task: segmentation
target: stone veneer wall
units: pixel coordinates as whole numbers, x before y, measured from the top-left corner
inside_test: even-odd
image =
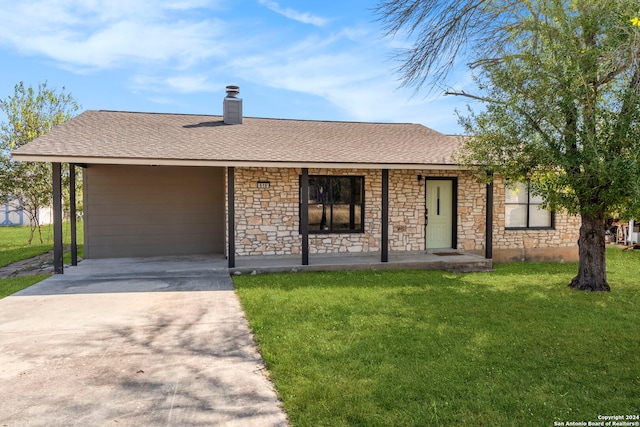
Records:
[[[298,201],[300,169],[252,168],[235,168],[236,255],[292,255],[301,253],[300,245]],[[458,177],[458,248],[479,253],[484,251],[484,186],[475,182],[471,175],[457,171],[401,170],[391,170],[389,174],[389,212],[390,226],[389,251],[415,251],[424,250],[424,183],[417,180],[419,174],[425,177]],[[364,233],[313,234],[309,236],[309,254],[328,253],[346,253],[379,252],[381,236],[381,170],[357,169],[315,169],[311,168],[308,175],[365,176],[365,206]],[[270,181],[269,189],[259,189],[256,184],[260,181]]]
[[[298,214],[299,186],[299,180],[300,169],[276,168],[235,168],[235,223],[236,227],[235,246],[237,255],[286,255],[300,253],[299,218]],[[267,190],[258,188],[258,181],[267,181],[271,184]]]
[[[235,168],[235,191],[236,255],[295,255],[301,253],[301,237],[299,233],[299,168]],[[461,171],[405,170],[389,170],[389,251],[424,251],[424,181],[418,181],[417,175],[427,178],[457,178],[457,249],[484,255],[485,248],[486,186],[477,182],[470,173]],[[578,237],[579,219],[562,213],[555,213],[555,230],[504,230],[504,182],[496,177],[494,188],[494,203],[493,238],[494,260],[503,261],[526,259],[572,259]],[[309,234],[309,254],[380,252],[381,228],[381,170],[355,169],[309,169],[309,175],[352,175],[365,177],[365,206],[364,233]],[[270,181],[269,189],[258,189],[258,181]]]
[[[382,204],[382,170],[354,169],[309,169],[309,175],[358,176],[364,176],[365,198],[364,229],[364,233],[313,234],[309,234],[309,254],[379,252],[382,232],[381,222]]]
[[[485,238],[485,189],[484,185],[477,183],[470,173],[459,171],[427,170],[391,170],[389,182],[390,213],[390,251],[418,251],[425,250],[424,223],[425,196],[424,191],[425,181],[418,181],[417,176],[422,175],[425,179],[436,178],[457,178],[457,249],[483,254]]]
[[[494,181],[494,215],[493,224],[494,230],[493,237],[494,261],[499,262],[533,260],[574,261],[578,259],[578,249],[577,242],[579,237],[580,217],[570,215],[565,212],[554,212],[554,228],[550,230],[505,230],[505,180],[497,176]]]
[[[236,254],[240,256],[253,255],[293,255],[301,253],[301,237],[299,233],[299,177],[302,169],[296,168],[287,169],[267,168],[237,168],[235,174],[235,190]],[[351,253],[379,251],[381,232],[381,170],[359,170],[309,169],[309,175],[352,175],[365,177],[365,204],[364,233],[314,234],[309,235],[309,253]],[[267,181],[271,183],[268,189],[259,189],[256,184],[260,181]]]

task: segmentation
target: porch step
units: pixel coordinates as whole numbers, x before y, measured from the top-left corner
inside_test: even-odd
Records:
[[[376,256],[366,255],[353,256],[315,255],[310,256],[310,265],[301,265],[300,257],[283,256],[279,257],[242,257],[236,258],[236,267],[229,269],[230,273],[235,275],[242,274],[255,274],[312,271],[382,270],[401,269],[428,270],[440,270],[458,273],[477,272],[488,272],[493,271],[492,260],[471,254],[460,254],[441,256],[436,254],[414,253],[390,256],[389,262],[383,263]]]

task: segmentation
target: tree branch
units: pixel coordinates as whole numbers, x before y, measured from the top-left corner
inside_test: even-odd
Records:
[[[460,56],[467,51],[484,52],[480,57],[493,56],[488,53],[497,51],[507,37],[507,28],[511,25],[505,15],[510,16],[510,11],[524,8],[523,2],[514,0],[502,2],[498,6],[493,0],[385,0],[374,9],[385,30],[385,36],[395,36],[404,32],[405,38],[411,40],[412,46],[399,51],[395,58],[403,63],[396,69],[402,76],[402,86],[414,86],[417,92],[427,81],[432,89],[444,83]]]
[[[476,100],[483,102],[488,103],[499,105],[506,106],[513,108],[524,117],[531,126],[536,130],[549,146],[554,146],[553,139],[547,135],[547,133],[543,130],[538,121],[533,118],[527,111],[519,107],[506,102],[493,99],[485,97],[474,95],[463,91],[457,92],[446,91],[445,95],[461,96]]]

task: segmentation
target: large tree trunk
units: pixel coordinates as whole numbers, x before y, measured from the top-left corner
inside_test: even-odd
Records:
[[[604,215],[598,214],[591,217],[583,215],[580,230],[580,234],[578,243],[579,247],[579,270],[577,275],[571,282],[569,286],[576,289],[588,291],[610,291],[610,287],[606,278],[606,256],[605,233],[605,226]]]

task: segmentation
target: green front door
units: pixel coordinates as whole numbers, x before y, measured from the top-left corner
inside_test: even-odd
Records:
[[[426,229],[426,249],[435,249],[452,248],[453,222],[453,180],[426,180],[426,218],[427,222]]]

